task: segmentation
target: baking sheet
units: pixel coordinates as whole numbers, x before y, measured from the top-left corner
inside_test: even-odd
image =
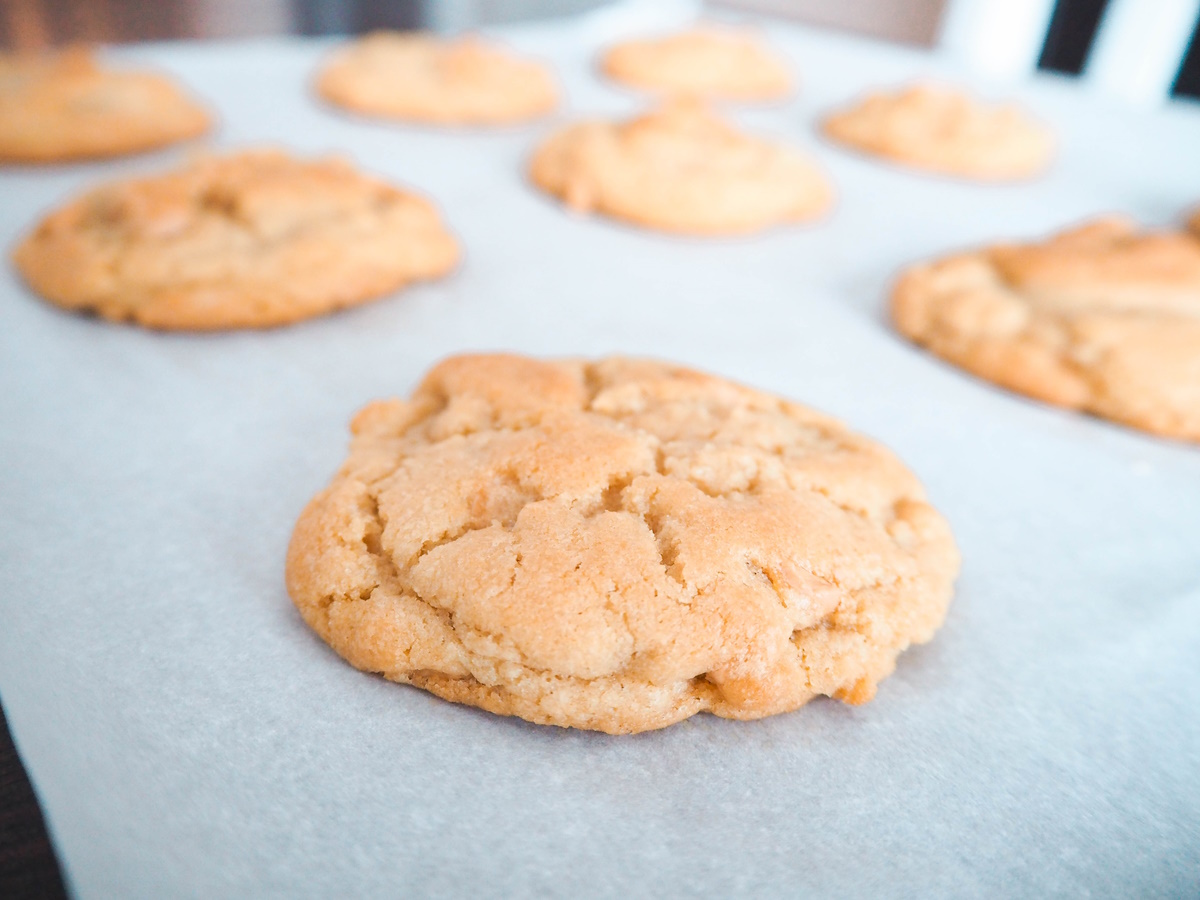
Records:
[[[924,54],[774,23],[765,27],[801,71],[802,92],[783,106],[729,111],[742,125],[808,146],[836,181],[841,202],[828,221],[741,240],[687,240],[572,216],[526,187],[519,173],[532,146],[554,123],[476,133],[381,125],[330,113],[305,93],[325,44],[295,40],[129,48],[118,55],[171,70],[222,113],[219,147],[275,142],[305,153],[344,151],[364,167],[431,194],[467,248],[466,263],[454,277],[360,309],[273,332],[198,336],[158,334],[60,313],[32,298],[6,270],[0,280],[0,693],[75,894],[81,897],[361,896],[1195,896],[1200,880],[1200,450],[1035,404],[971,379],[894,338],[883,321],[885,287],[900,264],[991,238],[1037,236],[1097,212],[1122,209],[1153,225],[1171,222],[1200,195],[1200,108],[1186,104],[1156,114],[1116,108],[1051,78],[1011,90],[1060,131],[1061,159],[1048,179],[1004,189],[922,177],[845,153],[815,136],[814,117],[869,87],[945,71]],[[684,361],[827,409],[897,450],[951,522],[965,558],[956,600],[935,642],[907,653],[874,702],[859,709],[819,700],[796,713],[745,724],[702,716],[660,732],[624,738],[539,727],[458,706],[350,669],[304,627],[282,587],[283,555],[295,516],[343,460],[349,417],[369,399],[409,392],[427,366],[453,351],[497,348],[547,355],[631,353]],[[607,16],[504,31],[510,44],[555,63],[570,99],[561,117],[634,111],[643,98],[599,82],[591,68],[596,47],[637,23]],[[0,171],[0,239],[9,247],[39,215],[99,179],[164,169],[183,155],[177,150],[108,164]]]

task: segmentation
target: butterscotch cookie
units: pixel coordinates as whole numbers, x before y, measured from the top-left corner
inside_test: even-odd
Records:
[[[712,235],[752,232],[782,223],[814,219],[831,207],[833,192],[826,178],[806,156],[783,145],[742,134],[697,103],[675,102],[660,110],[623,123],[593,121],[572,125],[549,138],[535,153],[530,167],[531,180],[540,188],[563,199],[571,208],[583,212],[595,211],[652,228],[675,232]]]
[[[788,64],[752,35],[731,29],[704,27],[661,38],[629,41],[614,46],[602,57],[601,68],[606,75],[627,85],[666,94],[683,94],[723,100],[760,101],[777,99],[790,93],[793,87],[793,78]]]
[[[555,109],[559,92],[552,74],[539,63],[515,57],[475,38],[448,40],[429,36],[378,31],[338,51],[318,75],[317,91],[324,99],[340,107],[373,116],[438,124],[500,124],[537,118]]]
[[[202,135],[210,128],[210,115],[165,77],[150,73],[101,69],[89,51],[77,48],[50,54],[0,54],[0,162],[49,162],[113,156],[147,150]]]
[[[845,111],[831,115],[823,123],[824,132],[833,139],[858,150],[929,171],[980,180],[1018,180],[1033,177],[1047,168],[1055,150],[1051,132],[1012,105],[987,105],[959,91],[935,86],[916,86],[892,94],[874,93]]]
[[[926,502],[919,482],[889,451],[806,407],[714,377],[662,363],[623,360],[548,362],[498,355],[455,357],[435,366],[410,399],[372,403],[354,418],[350,454],[331,484],[309,503],[292,534],[286,569],[288,591],[307,623],[352,665],[460,702],[535,722],[622,733],[663,727],[702,711],[749,720],[794,709],[820,694],[856,704],[870,700],[906,646],[929,640],[944,618],[959,562],[946,522]]]
[[[362,174],[341,160],[302,161],[276,151],[254,151],[197,160],[182,170],[159,176],[115,183],[91,192],[47,217],[14,252],[16,265],[34,291],[66,309],[94,311],[107,319],[132,321],[152,328],[200,330],[274,326],[355,305],[388,293],[409,282],[443,275],[455,265],[459,249],[429,202]]]
[[[1200,239],[1187,233],[1141,233],[1123,219],[1103,219],[1037,244],[1000,245],[912,268],[901,276],[892,296],[892,314],[898,330],[937,355],[1002,386],[1057,405],[1079,409],[1161,435],[1200,441]]]

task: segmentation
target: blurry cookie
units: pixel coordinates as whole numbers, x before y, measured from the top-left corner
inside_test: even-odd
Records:
[[[498,355],[454,357],[433,368],[410,399],[371,403],[355,417],[349,458],[302,514],[291,539],[286,568],[288,591],[307,623],[351,664],[452,700],[541,723],[623,733],[659,728],[703,711],[749,720],[794,709],[820,694],[863,704],[910,644],[928,641],[944,619],[958,567],[957,551],[944,519],[927,504],[916,478],[885,448],[798,404],[676,366],[620,359],[554,362]]]
[[[892,296],[892,314],[898,330],[934,353],[992,382],[1047,402],[1086,411],[1157,434],[1200,441],[1200,239],[1192,234],[1140,232],[1123,219],[1102,219],[1039,243],[996,246],[913,267],[901,276]]]
[[[102,69],[86,49],[74,48],[63,52],[42,54],[0,54],[0,162],[50,162],[113,156],[152,149],[201,135],[210,128],[210,116],[169,79],[157,74]]]
[[[1197,209],[1195,213],[1188,219],[1188,227],[1196,234],[1200,237],[1200,209]]]
[[[652,228],[676,232],[713,235],[752,232],[783,223],[817,218],[830,208],[833,190],[824,176],[808,158],[787,146],[742,134],[697,103],[676,102],[660,110],[623,123],[593,121],[576,124],[550,137],[533,156],[530,173],[534,183],[580,212],[596,211]]]
[[[1048,168],[1055,148],[1051,132],[1013,105],[987,105],[959,91],[941,87],[919,86],[888,94],[874,93],[849,109],[829,116],[822,125],[826,134],[837,141],[861,151],[926,170],[978,180],[1018,180],[1033,177]]]
[[[500,124],[531,119],[547,114],[558,104],[558,90],[550,71],[539,63],[521,59],[473,38],[449,40],[427,35],[377,32],[340,49],[318,74],[317,93],[332,104],[371,116],[440,124]]]
[[[14,252],[15,265],[35,291],[57,305],[156,328],[202,330],[279,325],[361,303],[392,291],[411,281],[442,276],[455,265],[459,249],[429,202],[362,174],[341,160],[302,161],[276,151],[254,151],[201,159],[174,173],[106,185],[50,214]]]
[[[734,30],[704,27],[657,39],[627,41],[612,47],[603,58],[601,66],[606,75],[628,85],[667,94],[684,94],[724,100],[759,101],[777,99],[791,93],[793,81],[788,64],[752,35]]]

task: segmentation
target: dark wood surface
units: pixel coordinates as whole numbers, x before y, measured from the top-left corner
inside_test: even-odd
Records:
[[[107,43],[140,40],[156,40],[187,36],[189,29],[188,7],[187,3],[149,0],[3,0],[0,4],[0,47],[28,50],[61,45],[74,42]]]
[[[3,712],[0,707],[0,896],[9,900],[24,900],[28,898],[65,898],[66,894],[57,861],[47,833],[39,805],[11,738]]]

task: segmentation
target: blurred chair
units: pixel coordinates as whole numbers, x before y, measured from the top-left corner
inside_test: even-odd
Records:
[[[984,76],[1003,80],[1023,77],[1038,68],[1077,74],[1097,90],[1133,103],[1156,104],[1176,93],[1200,98],[1200,0],[708,0],[708,5],[763,12],[890,39],[934,47]],[[700,0],[0,0],[0,47],[34,48],[83,40],[101,42],[190,37],[239,37],[277,33],[348,34],[379,28],[429,28],[444,32],[456,32],[491,23],[576,13],[607,5],[623,23],[665,21],[676,7],[700,8]]]
[[[1091,6],[1099,26],[1082,47],[1081,76],[1085,83],[1102,92],[1132,103],[1151,105],[1168,100],[1180,80],[1187,52],[1200,28],[1200,0],[1108,0],[1100,3],[1076,4],[1064,0],[951,0],[945,13],[939,44],[944,51],[986,78],[1015,79],[1037,68],[1059,68],[1044,63],[1055,20],[1071,14],[1070,6]],[[1087,10],[1077,9],[1076,14],[1086,14]]]
[[[950,0],[943,14],[939,43],[941,50],[968,68],[986,77],[998,79],[1015,79],[1033,71],[1038,62],[1056,4],[1054,0]]]
[[[1082,76],[1099,90],[1133,103],[1148,105],[1166,100],[1178,82],[1185,54],[1200,33],[1200,0],[1110,0]]]
[[[1016,80],[1040,69],[1079,75],[1097,90],[1130,102],[1156,105],[1174,94],[1200,97],[1200,0],[713,0],[717,5],[769,13],[893,40],[933,46],[968,69],[993,80]]]

